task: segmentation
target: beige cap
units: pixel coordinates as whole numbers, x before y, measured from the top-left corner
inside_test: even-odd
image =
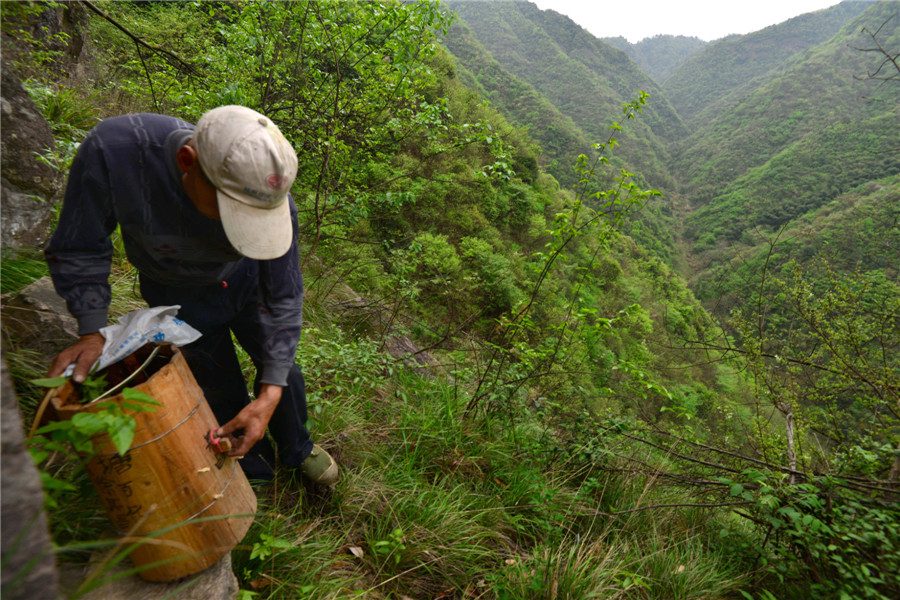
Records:
[[[298,161],[294,150],[275,124],[265,116],[247,107],[230,105],[211,109],[201,117],[196,126],[193,140],[203,172],[217,189],[218,208],[226,235],[236,250],[245,256],[256,259],[271,259],[284,256],[294,239],[287,197],[297,173]]]

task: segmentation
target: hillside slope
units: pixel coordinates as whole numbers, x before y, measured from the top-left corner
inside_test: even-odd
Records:
[[[859,32],[864,25],[874,31],[892,15],[899,3],[881,3],[872,6],[830,40],[789,60],[777,75],[771,75],[739,104],[692,135],[673,169],[682,174],[697,212],[688,218],[688,235],[695,239],[702,235],[735,240],[754,226],[778,227],[863,182],[900,172],[896,141],[900,138],[900,86],[862,77],[878,60],[874,55],[853,49],[866,46],[866,35]],[[879,40],[889,48],[900,44],[900,22],[894,20],[881,31]]]
[[[696,37],[666,35],[660,34],[642,40],[633,44],[623,37],[607,38],[601,38],[602,41],[625,52],[649,75],[658,83],[665,87],[665,83],[680,66],[708,45],[708,43]]]
[[[742,306],[757,293],[762,272],[782,274],[793,260],[803,271],[815,273],[818,280],[826,280],[826,268],[836,273],[865,273],[881,285],[890,286],[897,295],[900,291],[900,175],[893,175],[855,187],[819,208],[795,219],[779,233],[766,236],[759,235],[736,256],[727,262],[718,262],[714,248],[701,254],[700,259],[709,262],[713,267],[701,272],[692,286],[701,298],[716,303],[719,309],[725,311]]]
[[[458,61],[460,79],[491,103],[493,107],[519,126],[526,127],[531,137],[539,143],[542,149],[542,167],[565,186],[571,187],[578,178],[572,168],[579,154],[585,153],[592,142],[571,119],[562,113],[531,85],[502,67],[482,45],[463,22],[456,19],[447,35],[442,38],[444,44]]]
[[[676,69],[672,75],[664,81],[663,87],[669,100],[685,123],[693,127],[701,125],[735,105],[758,84],[755,80],[778,68],[783,62],[800,53],[828,40],[850,21],[869,7],[869,2],[847,0],[829,9],[812,12],[743,36],[731,36],[711,43]]]
[[[552,11],[542,11],[529,2],[452,2],[447,5],[456,12],[498,63],[541,93],[563,114],[571,118],[592,141],[605,141],[608,136],[608,126],[622,115],[621,104],[634,100],[640,90],[648,92],[653,99],[639,122],[621,137],[621,153],[652,185],[665,187],[672,182],[665,168],[666,144],[685,134],[685,130],[671,106],[664,100],[660,88],[623,52],[603,43],[566,17]]]

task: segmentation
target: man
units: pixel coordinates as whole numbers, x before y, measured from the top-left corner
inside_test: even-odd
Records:
[[[179,119],[155,114],[135,114],[106,119],[92,130],[81,145],[72,166],[58,226],[45,252],[54,285],[79,323],[79,342],[57,355],[47,375],[56,376],[74,362],[74,381],[83,381],[102,350],[104,340],[98,329],[106,326],[111,294],[109,283],[113,233],[118,223],[126,254],[139,273],[141,293],[150,306],[181,305],[178,316],[204,335],[182,350],[221,426],[217,434],[232,439],[232,456],[244,456],[242,466],[250,479],[271,479],[274,475],[274,451],[264,436],[267,426],[278,445],[282,464],[297,468],[319,484],[330,485],[337,481],[338,469],[331,457],[311,441],[305,425],[307,415],[303,374],[294,361],[301,328],[303,288],[297,246],[297,211],[289,193],[297,171],[297,155],[276,126],[262,114],[242,106],[222,106],[204,114],[195,127]],[[232,332],[256,365],[255,399],[251,402],[231,338]]]

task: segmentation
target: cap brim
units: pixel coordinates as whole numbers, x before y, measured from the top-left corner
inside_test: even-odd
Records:
[[[265,209],[249,206],[232,198],[220,190],[217,190],[218,207],[224,229],[230,243],[239,253],[252,259],[263,260],[279,258],[287,252],[293,241],[292,223],[290,218],[289,197],[277,207],[272,209]]]

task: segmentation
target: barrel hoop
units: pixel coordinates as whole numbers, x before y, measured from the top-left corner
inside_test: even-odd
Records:
[[[233,466],[232,472],[229,478],[225,483],[220,492],[214,496],[212,501],[197,512],[191,516],[174,526],[169,526],[152,532],[142,533],[133,532],[129,533],[117,530],[117,534],[121,536],[150,536],[166,532],[174,527],[183,525],[196,518],[205,512],[215,504],[224,494],[230,485],[234,478],[237,470],[237,460],[232,460]]]
[[[144,446],[148,445],[157,441],[176,430],[179,427],[189,420],[199,409],[203,400],[202,398],[186,417],[176,424],[170,429],[154,438],[131,447],[126,453]],[[111,456],[118,454],[117,452],[109,452],[111,453],[99,454],[97,455],[98,457]]]

